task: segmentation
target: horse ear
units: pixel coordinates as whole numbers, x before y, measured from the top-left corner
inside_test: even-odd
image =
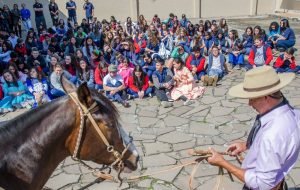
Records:
[[[62,86],[65,92],[68,94],[76,91],[76,89],[75,85],[68,80],[68,79],[63,76],[62,75],[61,80]]]
[[[77,91],[78,99],[81,103],[87,107],[90,107],[93,103],[93,101],[90,90],[89,89],[86,82],[82,84],[78,87]]]

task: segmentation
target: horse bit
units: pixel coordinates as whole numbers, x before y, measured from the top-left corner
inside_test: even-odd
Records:
[[[124,152],[120,153],[116,150],[114,148],[108,141],[107,139],[97,124],[95,120],[92,116],[92,114],[99,110],[99,107],[97,107],[97,103],[95,102],[89,107],[91,108],[87,108],[82,104],[81,104],[76,93],[72,91],[69,95],[74,102],[77,106],[80,112],[80,126],[75,148],[72,157],[72,159],[79,162],[92,171],[95,176],[99,178],[108,179],[118,182],[121,182],[120,174],[124,168],[124,164],[123,160],[122,160],[125,154],[128,150],[131,144],[130,142],[123,151]],[[112,153],[116,159],[110,166],[112,167],[117,165],[119,170],[118,175],[118,180],[113,178],[111,175],[103,173],[104,172],[99,172],[99,169],[97,169],[93,168],[82,161],[78,156],[79,149],[82,137],[85,117],[87,117],[90,121],[100,137],[107,147],[107,152]]]

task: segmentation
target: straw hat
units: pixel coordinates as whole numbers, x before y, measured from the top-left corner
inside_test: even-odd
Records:
[[[278,91],[282,88],[286,86],[295,78],[295,74],[293,73],[289,73],[277,74],[275,70],[272,67],[268,66],[261,66],[263,67],[258,67],[246,72],[244,80],[244,82],[233,87],[229,90],[229,95],[234,97],[251,99],[266,96]]]

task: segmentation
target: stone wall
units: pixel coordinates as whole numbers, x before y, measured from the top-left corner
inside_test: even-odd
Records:
[[[154,14],[158,14],[163,19],[167,18],[168,14],[172,12],[179,16],[184,12],[188,18],[198,18],[200,17],[205,18],[209,17],[212,18],[244,16],[259,14],[271,14],[275,12],[275,10],[285,8],[285,9],[294,7],[296,10],[299,3],[299,9],[300,7],[300,3],[296,0],[111,0],[107,1],[103,0],[89,0],[95,5],[95,16],[102,20],[104,18],[109,19],[112,14],[119,20],[124,21],[129,16],[136,20],[138,12],[144,15],[147,20],[151,20]],[[0,6],[7,3],[11,8],[14,3],[18,3],[19,5],[24,2],[34,15],[32,7],[34,0],[20,0],[14,1],[4,0],[0,2]],[[84,17],[83,0],[74,0],[77,4],[77,12],[79,21]],[[56,0],[59,6],[61,13],[61,18],[66,19],[67,11],[65,8],[65,3],[69,0]],[[46,20],[50,21],[49,26],[51,23],[48,8],[49,0],[39,0],[44,6],[44,13],[46,17]]]

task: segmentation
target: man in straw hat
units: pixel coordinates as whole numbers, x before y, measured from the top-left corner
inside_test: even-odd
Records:
[[[284,178],[294,165],[297,160],[300,149],[300,135],[299,130],[300,116],[299,111],[293,109],[283,95],[280,90],[291,82],[295,76],[293,73],[277,74],[273,68],[269,66],[262,66],[246,72],[244,82],[229,89],[229,95],[240,98],[245,98],[249,99],[249,105],[253,107],[258,113],[253,127],[250,132],[246,142],[235,143],[229,146],[227,151],[233,156],[237,155],[248,150],[248,152],[242,164],[241,168],[233,165],[224,159],[221,155],[211,148],[212,157],[208,158],[208,162],[213,165],[223,167],[233,174],[245,184],[243,190],[255,189],[256,190],[283,190],[287,188],[284,182]]]

